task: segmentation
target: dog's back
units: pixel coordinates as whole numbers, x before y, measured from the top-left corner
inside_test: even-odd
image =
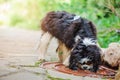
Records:
[[[64,11],[56,11],[58,12],[53,11],[51,13],[50,11],[42,21],[41,25],[41,29],[46,32],[47,31],[53,35],[54,36],[58,38],[59,38],[60,35],[64,33],[64,30],[68,28],[70,24],[70,23],[69,19],[73,19],[74,17],[75,16]]]
[[[53,12],[49,12],[46,16],[47,17],[43,18],[41,25],[41,29],[45,32],[49,32],[51,35],[55,37],[62,42],[66,44],[65,45],[69,48],[72,48],[75,42],[75,38],[77,34],[78,35],[82,38],[83,36],[83,38],[86,37],[90,37],[94,36],[96,39],[96,30],[95,26],[92,24],[93,23],[85,19],[80,17],[81,18],[75,19],[77,20],[73,19],[77,16],[75,14],[71,14],[67,12],[63,11],[51,11]]]
[[[58,39],[64,43],[67,43],[65,42],[66,40],[66,39],[70,41],[67,42],[71,43],[75,42],[70,39],[73,39],[72,35],[73,36],[72,34],[71,36],[71,34],[73,30],[72,31],[69,29],[68,28],[70,27],[71,21],[70,20],[74,18],[75,15],[74,14],[70,14],[64,11],[56,11],[58,12],[52,11],[53,12],[49,12],[46,16],[47,17],[43,18],[41,25],[41,29],[46,32],[48,32]],[[65,38],[65,34],[67,33],[67,35]],[[68,47],[70,47],[69,45]]]

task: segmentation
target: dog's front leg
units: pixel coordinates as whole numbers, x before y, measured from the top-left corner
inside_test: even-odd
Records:
[[[63,63],[65,66],[69,66],[69,65],[70,53]]]
[[[59,44],[57,50],[58,55],[60,62],[61,62],[66,66],[70,65],[69,64],[69,61],[70,49],[68,49],[65,45],[65,44],[60,41],[58,41]]]
[[[41,60],[45,60],[45,55],[47,51],[48,46],[52,38],[52,35],[49,33],[47,32],[43,34],[40,40],[40,44],[39,42],[40,45],[38,49],[39,53],[39,55],[38,59]]]

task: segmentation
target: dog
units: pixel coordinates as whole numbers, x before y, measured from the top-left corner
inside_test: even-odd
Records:
[[[84,18],[81,18],[81,17],[74,14],[69,13],[65,11],[50,11],[52,12],[48,12],[46,16],[42,19],[41,25],[41,29],[43,33],[41,37],[40,44],[40,54],[39,59],[44,60],[46,51],[49,44],[52,38],[55,37],[58,41],[58,45],[59,43],[57,50],[58,54],[60,52],[64,53],[61,55],[63,56],[59,55],[60,61],[61,62],[70,68],[70,69],[75,70],[81,69],[88,70],[93,71],[91,72],[96,72],[98,69],[101,62],[101,51],[97,44],[97,33],[95,25],[90,21]]]

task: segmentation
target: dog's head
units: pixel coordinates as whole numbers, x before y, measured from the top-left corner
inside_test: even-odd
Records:
[[[72,48],[70,59],[69,62],[70,64],[69,63],[69,68],[74,69],[78,69],[78,68],[86,70],[91,70],[89,71],[96,72],[97,71],[100,63],[101,63],[100,48],[91,40],[86,38],[86,39],[83,40],[78,42],[78,44],[77,42],[75,46],[73,50]]]

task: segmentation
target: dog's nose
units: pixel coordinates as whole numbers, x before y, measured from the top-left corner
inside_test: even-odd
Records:
[[[84,67],[82,68],[86,70],[87,68],[88,67]]]

